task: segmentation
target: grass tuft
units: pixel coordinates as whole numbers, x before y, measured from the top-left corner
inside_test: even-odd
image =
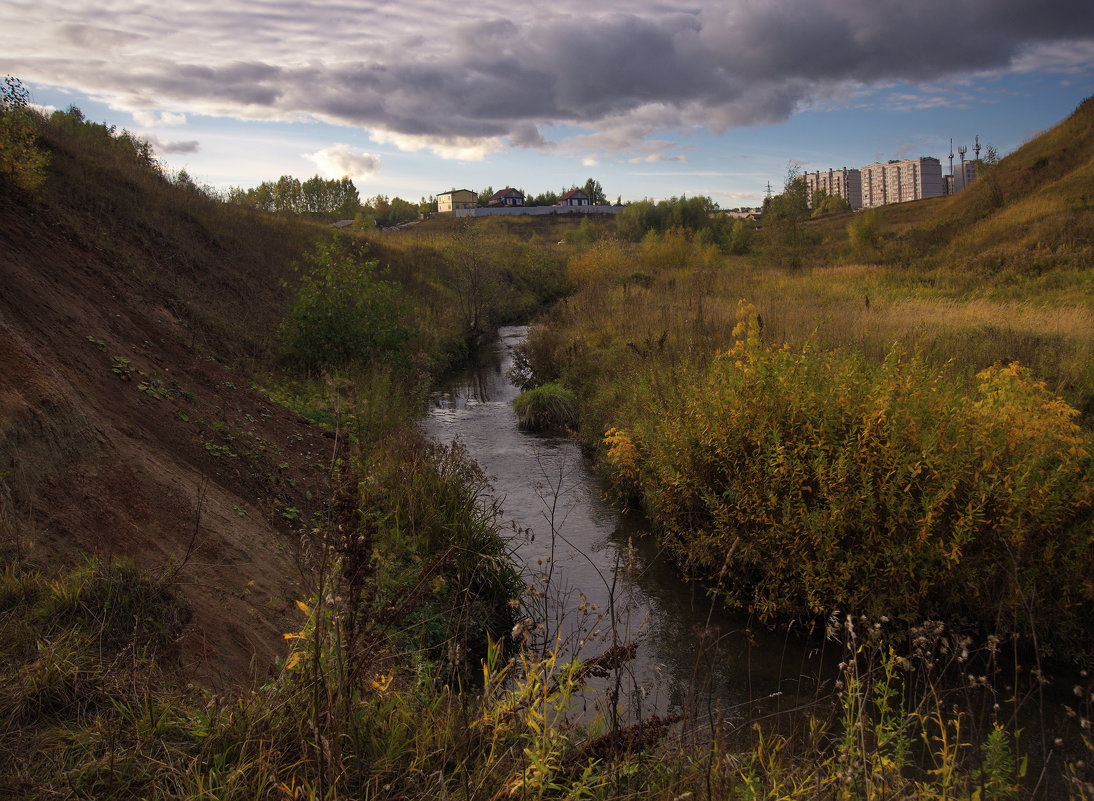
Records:
[[[533,431],[558,430],[572,430],[576,428],[579,420],[577,399],[573,392],[556,382],[550,382],[524,392],[514,401],[514,408],[521,428]]]

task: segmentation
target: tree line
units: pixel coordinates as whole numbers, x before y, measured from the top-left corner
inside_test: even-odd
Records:
[[[284,175],[275,181],[266,181],[255,187],[247,189],[235,187],[228,190],[226,200],[231,203],[275,214],[304,216],[323,221],[354,220],[355,226],[363,228],[391,226],[410,221],[437,210],[436,198],[432,196],[415,202],[380,194],[363,200],[352,180],[347,176],[337,179],[325,179],[317,175],[303,181],[290,175]],[[554,205],[565,192],[575,189],[582,189],[594,204],[606,204],[607,199],[599,181],[590,178],[581,186],[574,185],[560,193],[548,191],[532,196],[525,194],[527,205]],[[478,193],[478,206],[486,207],[495,190],[490,185]],[[189,177],[180,175],[179,181],[185,181]]]
[[[535,195],[528,194],[522,189],[517,189],[525,198],[525,206],[551,206],[557,204],[562,195],[574,190],[582,190],[589,196],[591,205],[607,205],[608,200],[601,184],[598,180],[591,177],[582,185],[575,184],[563,189],[559,192],[548,190]],[[493,186],[489,186],[478,192],[477,203],[478,207],[486,207],[495,192]]]
[[[676,197],[656,202],[648,199],[630,203],[617,215],[617,230],[622,237],[636,242],[651,234],[661,235],[674,230],[687,232],[702,241],[717,245],[725,252],[736,254],[745,254],[751,249],[752,223],[728,217],[711,198],[704,196]]]
[[[254,208],[268,213],[303,216],[323,221],[353,220],[358,227],[390,226],[417,219],[423,214],[436,209],[436,200],[422,198],[418,203],[380,194],[362,201],[358,190],[348,175],[338,179],[325,179],[317,175],[302,182],[291,175],[284,175],[275,181],[267,181],[254,188],[246,189],[234,187],[228,191],[227,202]]]

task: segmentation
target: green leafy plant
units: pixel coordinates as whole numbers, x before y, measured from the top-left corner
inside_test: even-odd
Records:
[[[122,356],[114,356],[112,359],[112,372],[122,380],[130,380],[132,376],[133,370],[129,359]]]
[[[399,284],[382,279],[377,260],[364,260],[363,252],[340,240],[317,244],[316,250],[305,258],[294,300],[281,329],[281,338],[286,354],[292,362],[309,371],[354,369],[376,359],[402,360],[412,330],[403,322],[409,313],[409,306],[402,298]]]
[[[237,455],[226,445],[221,445],[210,442],[206,442],[204,446],[207,452],[212,456],[216,458],[225,457],[234,457]]]

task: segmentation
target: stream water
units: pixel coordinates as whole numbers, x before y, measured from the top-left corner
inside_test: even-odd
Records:
[[[790,710],[814,698],[820,654],[807,650],[801,638],[771,632],[719,611],[696,585],[683,581],[659,554],[641,519],[621,517],[602,497],[602,488],[574,441],[520,431],[511,403],[520,391],[506,379],[514,347],[524,339],[526,327],[501,328],[498,340],[474,367],[435,395],[424,427],[427,435],[444,444],[459,441],[487,474],[512,537],[512,547],[528,586],[535,591],[535,640],[587,659],[599,655],[614,643],[637,643],[637,654],[622,675],[621,693],[630,715],[717,711],[724,719],[740,721]],[[603,703],[605,686],[594,688],[593,703]]]
[[[526,327],[501,328],[496,344],[486,349],[478,363],[433,396],[431,410],[423,424],[427,435],[446,445],[458,440],[487,474],[511,535],[512,551],[536,597],[527,607],[538,625],[533,642],[590,660],[614,644],[638,643],[635,657],[620,675],[619,700],[632,722],[650,714],[686,713],[699,726],[712,715],[729,725],[730,740],[745,732],[749,722],[763,719],[765,726],[794,720],[816,700],[822,676],[833,682],[837,676],[838,646],[815,645],[824,639],[774,632],[718,609],[698,586],[684,581],[662,557],[639,517],[624,518],[602,497],[602,487],[573,440],[521,431],[511,403],[520,392],[506,377],[514,349],[527,335]],[[1086,679],[1075,674],[1015,705],[1011,686],[997,715],[1022,731],[1022,750],[1030,756],[1030,777],[1036,777],[1047,762],[1088,757],[1067,705],[1076,703],[1067,689]],[[615,677],[592,684],[575,711],[580,717],[606,713]]]

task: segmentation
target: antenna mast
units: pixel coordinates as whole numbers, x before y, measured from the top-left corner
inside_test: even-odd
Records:
[[[952,180],[954,174],[953,169],[953,164],[954,154],[953,149],[952,136],[950,139],[949,162],[949,173]]]
[[[980,136],[976,135],[975,140],[974,153],[975,151],[976,160],[979,161],[980,157],[981,146],[979,142],[979,137]]]
[[[962,175],[961,186],[962,189],[966,188],[966,180],[965,159],[968,149],[965,145],[958,146],[958,151],[961,161],[961,177]]]

